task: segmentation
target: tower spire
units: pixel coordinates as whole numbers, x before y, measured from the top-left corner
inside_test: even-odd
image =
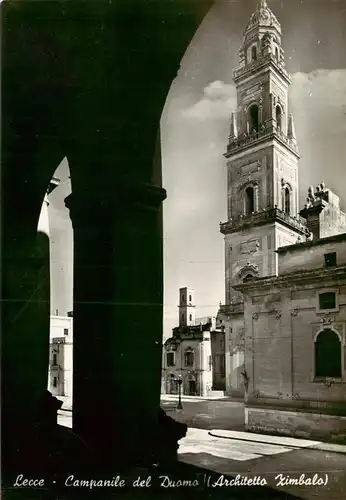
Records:
[[[288,138],[289,138],[296,143],[296,135],[294,122],[292,113],[290,113],[289,116],[288,127],[287,134]]]
[[[231,118],[230,129],[230,134],[229,139],[234,139],[238,136],[237,131],[236,116],[235,112],[232,112]]]

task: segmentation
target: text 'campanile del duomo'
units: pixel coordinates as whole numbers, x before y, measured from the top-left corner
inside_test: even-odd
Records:
[[[261,0],[251,17],[244,33],[239,53],[239,66],[234,72],[234,81],[237,93],[237,107],[232,114],[229,139],[225,156],[227,160],[227,201],[228,221],[221,224],[220,229],[225,239],[225,305],[220,308],[218,319],[225,327],[226,339],[226,363],[230,376],[226,390],[231,394],[240,390],[244,335],[243,297],[231,287],[251,278],[276,275],[278,263],[277,248],[304,240],[307,232],[305,221],[299,216],[298,195],[298,171],[299,157],[293,120],[288,101],[288,90],[291,80],[285,66],[280,23],[268,6],[266,0]]]

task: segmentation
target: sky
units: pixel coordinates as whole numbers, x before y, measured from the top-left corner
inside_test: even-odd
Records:
[[[164,260],[165,264],[164,337],[169,337],[178,320],[178,292],[180,287],[187,286],[195,289],[196,305],[196,317],[216,315],[219,303],[224,301],[224,256],[223,237],[219,231],[219,222],[226,220],[226,163],[223,154],[226,149],[231,111],[236,107],[235,88],[232,79],[233,70],[238,67],[238,52],[246,25],[257,4],[257,0],[216,0],[192,40],[181,63],[180,70],[170,89],[161,120],[163,183],[168,195],[164,203]],[[346,190],[346,56],[346,0],[266,0],[280,22],[282,27],[286,66],[292,77],[290,92],[290,111],[294,115],[298,144],[301,156],[299,168],[300,202],[303,207],[309,185],[316,185],[323,181],[342,198]],[[68,214],[60,202],[70,190],[66,160],[58,169],[57,175],[65,180],[51,196],[55,218],[60,218],[59,228],[53,231],[52,237],[56,247],[71,247],[73,241],[66,233]],[[63,269],[56,264],[56,272],[70,284],[72,279],[72,267],[67,265]],[[69,310],[72,291],[60,297],[61,309]]]

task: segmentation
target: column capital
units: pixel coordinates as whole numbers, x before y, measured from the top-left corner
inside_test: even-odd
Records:
[[[71,219],[73,220],[75,214],[85,214],[85,216],[93,218],[99,216],[109,218],[120,212],[129,212],[158,211],[167,194],[165,189],[145,183],[137,184],[133,184],[126,182],[121,182],[110,188],[109,186],[103,191],[99,188],[82,190],[72,193],[65,198],[65,206],[71,211]]]

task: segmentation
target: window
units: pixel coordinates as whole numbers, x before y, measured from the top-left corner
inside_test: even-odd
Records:
[[[276,119],[277,127],[280,131],[282,127],[282,113],[281,108],[278,104],[276,107]]]
[[[192,302],[192,297],[193,296],[189,295],[189,302]]]
[[[247,282],[253,280],[254,278],[255,277],[251,274],[248,274],[244,277],[243,282]]]
[[[186,321],[185,320],[185,315],[183,312],[181,316],[182,322]]]
[[[170,367],[175,365],[175,359],[174,352],[169,352],[168,354],[167,352],[166,358],[167,362],[167,366]]]
[[[57,386],[57,377],[54,377],[53,380],[53,387],[56,388]]]
[[[52,363],[53,365],[57,365],[57,355],[55,352],[53,355],[53,359]]]
[[[66,328],[64,328],[64,335],[68,336],[67,335],[69,334],[69,330]]]
[[[329,253],[324,255],[325,263],[325,267],[333,267],[337,265],[336,256],[336,252],[332,252],[334,253]]]
[[[212,370],[212,357],[210,354],[208,357],[209,370]]]
[[[275,57],[278,61],[279,59],[279,54],[278,49],[279,48],[275,47]]]
[[[194,355],[193,351],[186,351],[185,354],[185,366],[193,366],[194,362]]]
[[[257,59],[257,47],[255,46],[253,46],[251,50],[251,57],[252,61],[258,60]]]
[[[341,343],[337,334],[333,330],[326,329],[319,333],[315,341],[315,377],[330,377],[341,378],[342,374],[341,353]]]
[[[192,314],[189,315],[189,320],[192,321]]]
[[[327,292],[319,294],[319,309],[322,310],[326,310],[335,309],[336,307],[336,294],[333,292]]]
[[[259,128],[259,112],[257,104],[253,104],[249,109],[248,114],[249,112],[249,133],[258,132]]]
[[[253,187],[248,187],[245,192],[245,215],[249,215],[254,212],[254,191]]]
[[[290,214],[290,191],[288,187],[286,187],[284,191],[284,210],[286,214]]]

